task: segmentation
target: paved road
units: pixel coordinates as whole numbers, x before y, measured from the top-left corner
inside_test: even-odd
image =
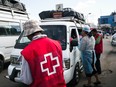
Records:
[[[21,84],[13,82],[5,78],[4,76],[7,75],[7,68],[9,64],[7,63],[4,70],[3,70],[1,74],[0,72],[0,87],[27,87],[23,84]]]

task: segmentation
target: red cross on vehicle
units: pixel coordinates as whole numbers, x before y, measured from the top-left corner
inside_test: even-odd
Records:
[[[49,76],[56,73],[56,69],[59,65],[60,67],[60,64],[58,58],[59,57],[53,57],[52,53],[47,53],[49,54],[45,54],[44,57],[44,61],[43,61],[40,63],[41,67],[41,71],[43,72],[47,72],[48,76]],[[47,64],[47,67],[44,66]],[[52,67],[52,71],[50,70]],[[55,65],[54,63],[55,60]],[[48,63],[48,61],[49,61],[49,62]]]

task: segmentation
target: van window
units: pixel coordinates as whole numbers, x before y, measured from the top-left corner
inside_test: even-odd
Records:
[[[67,45],[66,42],[67,42],[67,38],[65,37],[67,37],[66,30],[66,26],[62,25],[41,25],[41,26],[44,30],[44,32],[42,32],[48,36],[48,37],[53,39],[59,41],[61,45],[63,50],[65,50]],[[22,49],[27,46],[30,42],[30,41],[27,37],[23,37],[23,32],[22,32],[18,40],[17,41],[16,45],[15,43],[15,48]]]
[[[82,27],[78,27],[77,29],[79,34],[80,36],[82,32]]]
[[[71,32],[71,38],[76,39],[77,37],[76,29],[72,29]]]
[[[0,36],[5,35],[5,36],[9,36],[10,34],[10,36],[15,35],[19,35],[21,33],[21,29],[19,23],[15,23],[11,22],[12,23],[8,22],[0,22]]]

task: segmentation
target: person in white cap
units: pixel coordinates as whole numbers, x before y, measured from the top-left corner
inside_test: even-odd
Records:
[[[95,40],[93,36],[92,35],[90,28],[87,26],[85,26],[82,30],[82,38],[80,44],[80,48],[82,59],[84,69],[86,76],[88,79],[88,83],[83,85],[83,87],[91,87],[91,77],[94,75],[96,79],[96,82],[99,82],[98,84],[100,84],[100,82],[98,78],[97,74],[95,73],[97,73],[94,67],[94,65],[96,61],[96,57],[94,49],[95,45]]]
[[[24,48],[21,52],[22,58],[22,62],[21,77],[21,81],[26,84],[30,86],[28,87],[66,87],[66,85],[63,74],[62,54],[62,51],[60,43],[47,37],[46,35],[42,34],[43,29],[40,27],[38,22],[34,20],[30,20],[26,22],[25,22],[23,27],[24,31],[24,33],[23,35],[27,37],[31,40],[30,44]]]

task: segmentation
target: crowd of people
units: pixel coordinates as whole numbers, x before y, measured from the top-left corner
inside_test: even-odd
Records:
[[[44,31],[39,25],[38,21],[34,20],[30,20],[26,22],[25,22],[23,26],[24,32],[24,36],[31,40],[30,44],[24,48],[21,52],[22,63],[21,74],[21,82],[26,84],[30,86],[28,87],[66,87],[66,85],[63,74],[63,67],[62,50],[61,46],[59,42],[49,38],[47,35],[41,33]],[[86,26],[82,29],[82,38],[80,42],[81,43],[79,47],[81,54],[85,74],[88,79],[88,80],[87,84],[82,85],[85,87],[91,87],[92,82],[91,81],[91,77],[94,76],[95,76],[96,80],[94,83],[96,85],[101,84],[101,82],[99,78],[99,74],[101,74],[101,67],[100,60],[100,56],[103,51],[103,44],[102,37],[101,35],[97,33],[97,29],[90,30],[90,28]],[[56,62],[57,64],[56,68],[57,67],[55,71],[51,73],[47,70],[47,67],[49,67],[52,71],[52,67]],[[54,57],[57,60],[51,62],[49,59]],[[47,62],[43,60],[48,60],[47,64],[44,63]],[[46,71],[45,69],[46,67]],[[51,58],[48,58],[49,57]]]
[[[95,76],[96,80],[94,83],[96,85],[101,84],[101,80],[100,82],[98,74],[101,74],[101,67],[100,60],[100,56],[103,51],[103,44],[102,37],[101,35],[97,33],[97,29],[94,29],[90,30],[90,27],[84,27],[82,31],[82,37],[81,41],[80,48],[82,59],[83,64],[85,73],[88,80],[87,84],[84,84],[83,87],[91,87],[91,77],[94,76]]]

